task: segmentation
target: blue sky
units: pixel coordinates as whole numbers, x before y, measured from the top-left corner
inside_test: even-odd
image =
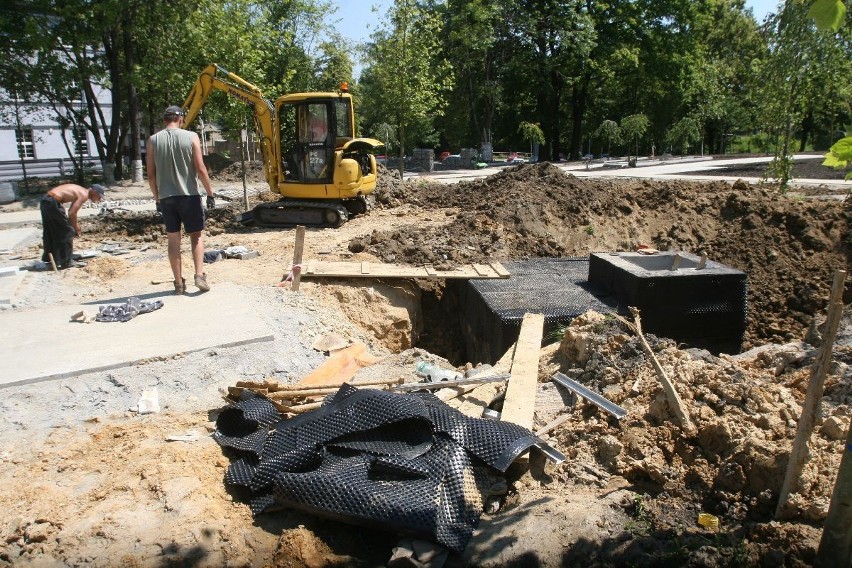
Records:
[[[332,0],[332,4],[337,6],[338,10],[333,19],[340,20],[336,25],[337,29],[349,40],[355,42],[360,42],[368,40],[371,33],[377,29],[379,23],[378,19],[383,11],[376,13],[371,10],[375,5],[385,9],[393,4],[393,0]],[[746,7],[751,8],[757,21],[761,22],[766,14],[776,10],[779,0],[746,0]]]

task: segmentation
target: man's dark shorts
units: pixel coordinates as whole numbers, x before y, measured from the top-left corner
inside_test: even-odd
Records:
[[[205,214],[202,205],[201,196],[176,196],[164,198],[160,200],[162,214],[167,233],[171,233],[180,232],[181,226],[181,222],[186,233],[192,233],[200,231],[205,228]]]

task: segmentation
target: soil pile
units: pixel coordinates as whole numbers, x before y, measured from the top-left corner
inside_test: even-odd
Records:
[[[799,520],[791,524],[771,523],[807,386],[815,349],[803,343],[770,346],[734,357],[715,358],[704,352],[679,350],[672,341],[648,336],[662,366],[674,381],[697,431],[692,435],[680,428],[639,342],[620,322],[591,312],[573,321],[553,357],[541,369],[549,375],[558,370],[627,409],[629,415],[620,421],[583,401],[570,410],[571,418],[556,431],[555,441],[568,458],[553,474],[555,478],[572,483],[611,488],[615,482],[627,483],[641,496],[624,508],[636,520],[639,539],[628,546],[613,537],[597,560],[617,558],[616,565],[645,565],[641,556],[655,550],[656,562],[677,561],[677,551],[669,550],[672,536],[681,535],[681,565],[692,565],[701,555],[710,561],[705,566],[760,565],[760,560],[781,554],[793,565],[810,565],[821,534],[816,523],[825,519],[833,488],[825,479],[834,479],[842,453],[835,450],[847,436],[852,386],[848,379],[832,376],[826,384],[823,411],[809,444],[809,455],[799,490],[791,496],[784,514]],[[707,532],[697,526],[698,515],[704,511],[724,519],[727,542],[707,543]],[[833,369],[843,377],[852,352],[846,347],[836,351],[839,368]],[[594,564],[577,556],[567,565]],[[740,546],[741,565],[733,561]]]
[[[205,156],[205,161],[211,179],[224,182],[241,182],[243,178],[243,163],[239,160],[231,160],[219,154],[212,154]],[[246,181],[253,183],[266,181],[263,163],[262,161],[245,161]]]
[[[487,178],[450,185],[416,182],[392,185],[376,199],[381,206],[394,207],[407,204],[433,213],[433,219],[448,218],[450,223],[432,227],[408,226],[392,231],[377,230],[369,236],[367,251],[386,261],[419,265],[430,263],[438,267],[492,260],[515,260],[533,257],[562,257],[585,256],[591,252],[635,250],[640,243],[662,250],[679,250],[708,255],[710,259],[746,272],[749,280],[749,322],[743,349],[767,342],[785,342],[801,338],[816,312],[824,307],[834,271],[848,267],[850,248],[850,209],[839,200],[806,200],[784,195],[769,186],[733,188],[724,182],[622,180],[574,178],[549,163],[514,167]]]

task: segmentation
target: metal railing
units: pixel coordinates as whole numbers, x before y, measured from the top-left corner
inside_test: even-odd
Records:
[[[66,158],[58,159],[32,159],[25,160],[26,172],[27,177],[37,178],[42,177],[60,177],[73,176],[75,172],[73,160]],[[0,181],[22,180],[24,176],[24,169],[19,159],[14,161],[0,161]],[[84,162],[84,168],[90,172],[102,172],[102,167],[99,161],[94,159],[89,159]]]

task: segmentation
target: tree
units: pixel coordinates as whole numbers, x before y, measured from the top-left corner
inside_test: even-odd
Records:
[[[513,75],[511,85],[505,85],[503,89],[512,95],[508,103],[518,105],[520,116],[532,116],[541,126],[547,141],[542,150],[545,159],[556,160],[560,158],[564,123],[577,124],[584,114],[588,83],[582,72],[595,43],[597,35],[583,2],[552,0],[519,0],[509,3],[504,12],[506,20],[506,44],[514,55],[509,67]],[[578,129],[572,132],[571,154],[578,156],[583,133]],[[566,108],[569,99],[571,108]]]
[[[700,139],[699,121],[692,117],[684,117],[674,124],[667,134],[666,141],[673,147],[678,149],[683,154],[688,153],[690,146]]]
[[[792,145],[797,129],[813,115],[814,84],[826,83],[826,74],[830,73],[831,66],[822,61],[823,54],[836,40],[826,32],[818,31],[806,14],[808,8],[803,2],[796,0],[787,0],[779,12],[768,20],[769,55],[760,71],[768,97],[762,113],[762,118],[774,139],[774,157],[767,171],[767,175],[778,180],[783,191],[792,175]]]
[[[399,143],[399,168],[402,173],[404,166],[405,146],[407,141],[434,137],[433,119],[442,114],[446,103],[444,96],[453,83],[449,64],[444,61],[436,61],[429,55],[440,49],[441,19],[431,6],[423,6],[412,0],[396,0],[389,14],[388,27],[373,34],[369,50],[371,61],[375,62],[362,75],[363,96],[370,111],[371,123],[382,121],[393,123],[397,130]]]
[[[453,61],[454,82],[452,90],[448,95],[447,113],[439,120],[444,139],[453,147],[469,146],[478,140],[483,158],[489,162],[493,144],[494,119],[501,99],[500,68],[503,56],[498,40],[501,17],[501,2],[497,0],[448,0],[444,14],[443,35],[446,39],[436,57]]]
[[[609,157],[611,153],[611,145],[613,142],[618,143],[620,142],[621,134],[621,130],[617,122],[612,120],[604,120],[595,132],[596,137],[606,140],[607,144],[607,157]]]
[[[531,153],[534,157],[534,160],[538,158],[535,151],[534,152],[535,145],[543,145],[546,141],[544,134],[538,123],[521,122],[519,126],[518,131],[524,140],[530,142]]]
[[[625,117],[621,122],[621,130],[627,140],[635,140],[635,155],[638,156],[639,152],[639,143],[640,139],[647,131],[650,124],[648,117],[643,114],[636,114]]]

